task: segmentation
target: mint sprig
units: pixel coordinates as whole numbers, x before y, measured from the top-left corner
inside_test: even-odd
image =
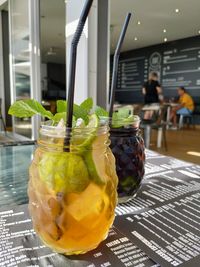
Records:
[[[85,124],[87,125],[89,121],[89,118],[87,110],[80,106],[76,104],[74,104],[73,107],[73,116],[74,116],[76,120],[80,118],[84,120]],[[63,100],[58,100],[57,103],[57,112],[60,113],[66,112],[67,108],[67,101]]]
[[[57,113],[61,113],[66,112],[67,108],[67,102],[64,100],[57,100],[56,103],[57,109]]]
[[[40,103],[33,99],[26,100],[21,100],[17,101],[10,107],[8,112],[9,114],[20,118],[27,117],[31,117],[37,114],[42,116],[51,120],[53,125],[57,124],[60,120],[64,120],[66,122],[67,101],[61,100],[57,100],[57,113],[54,115],[49,111],[44,108]],[[73,106],[73,127],[75,126],[78,119],[81,118],[86,126],[89,122],[89,118],[93,107],[93,102],[92,98],[88,98],[79,105],[75,104]],[[134,121],[134,117],[139,118],[136,116],[129,114],[129,109],[125,108],[121,108],[117,110],[119,111],[113,113],[112,120],[112,127],[117,128],[122,127],[128,125]],[[99,119],[103,118],[108,118],[109,116],[108,112],[103,108],[99,106],[96,106],[95,113]]]
[[[31,117],[34,115],[38,114],[51,120],[53,118],[53,114],[49,111],[46,110],[40,103],[33,99],[29,99],[27,100],[20,100],[15,102],[9,109],[8,114],[21,118],[26,117]]]
[[[118,118],[123,119],[125,119],[129,117],[130,115],[130,110],[128,108],[124,107],[125,108],[119,108],[117,114]]]
[[[89,114],[91,110],[93,107],[93,99],[91,98],[87,98],[87,99],[83,101],[80,105],[80,107],[86,110],[88,114]]]
[[[124,107],[125,108],[120,108],[115,112],[113,113],[112,120],[112,127],[115,128],[119,128],[121,127],[130,125],[134,120],[138,119],[138,117],[131,114],[130,115],[130,110],[128,108]]]
[[[61,113],[56,113],[53,117],[52,119],[54,123],[54,124],[59,122],[61,119],[65,121],[63,122],[66,122],[66,112],[59,112]]]
[[[95,113],[99,118],[104,117],[109,117],[109,113],[103,108],[99,106],[97,106],[95,110]]]
[[[27,117],[31,117],[37,114],[49,119],[52,120],[53,124],[57,123],[62,119],[66,122],[67,101],[62,100],[58,100],[57,103],[57,113],[54,115],[49,111],[44,108],[39,102],[33,99],[29,99],[27,100],[20,100],[15,102],[9,109],[8,114],[9,114],[16,117],[22,118]],[[73,105],[73,121],[78,119],[81,118],[84,122],[87,125],[89,121],[89,113],[93,105],[93,101],[89,98],[90,99],[85,100],[80,106],[76,104]]]

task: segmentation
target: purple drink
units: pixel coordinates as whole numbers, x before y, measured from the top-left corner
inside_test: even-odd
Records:
[[[119,202],[125,202],[133,198],[139,188],[144,175],[145,153],[144,141],[141,136],[139,128],[139,116],[136,122],[135,117],[134,117],[133,121],[127,124],[127,123],[123,126],[116,128],[111,128],[110,133],[111,144],[110,146],[115,157],[116,161],[116,171],[119,179],[118,190],[118,194]]]

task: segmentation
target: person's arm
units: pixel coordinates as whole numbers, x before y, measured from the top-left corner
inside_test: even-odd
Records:
[[[181,100],[181,98],[179,98],[177,104],[178,102],[178,106],[174,107],[174,110],[177,111],[185,106],[184,105],[184,104]]]
[[[142,89],[142,94],[145,95],[146,95],[146,90],[144,86]]]
[[[162,89],[159,83],[156,87],[156,88],[158,95],[162,94]]]
[[[184,107],[184,106],[183,102],[181,105],[179,102],[179,105],[175,107],[174,106],[174,110],[176,110],[176,111]]]
[[[179,97],[178,104],[179,104],[176,108],[175,106],[175,110],[178,110],[184,107],[185,106],[185,102],[183,98]]]

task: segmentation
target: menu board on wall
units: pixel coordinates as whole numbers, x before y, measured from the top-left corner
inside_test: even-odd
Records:
[[[144,83],[148,78],[148,72],[155,71],[158,73],[161,84],[163,88],[164,95],[167,97],[174,97],[177,95],[176,88],[183,85],[193,97],[200,97],[200,36],[195,36],[197,37],[188,38],[176,41],[144,48],[130,51],[121,54],[118,72],[118,81],[116,93],[116,100],[120,102],[132,103],[137,102],[143,102],[143,98],[141,90]]]

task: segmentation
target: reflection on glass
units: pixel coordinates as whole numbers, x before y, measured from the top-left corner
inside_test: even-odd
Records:
[[[25,0],[12,0],[10,1],[11,35],[11,45],[12,67],[12,88],[13,100],[27,99],[31,97],[30,72],[31,74],[30,51],[30,43],[29,45],[30,37],[30,30],[29,7],[29,1]],[[15,132],[26,136],[31,138],[32,128],[31,119],[22,119],[14,118],[14,122],[13,126]]]
[[[15,146],[1,147],[0,152],[0,193],[1,191],[0,200],[0,206],[13,205],[20,205],[28,202],[27,191],[28,167],[32,159],[32,155],[34,150],[34,146],[30,145],[23,146]]]

